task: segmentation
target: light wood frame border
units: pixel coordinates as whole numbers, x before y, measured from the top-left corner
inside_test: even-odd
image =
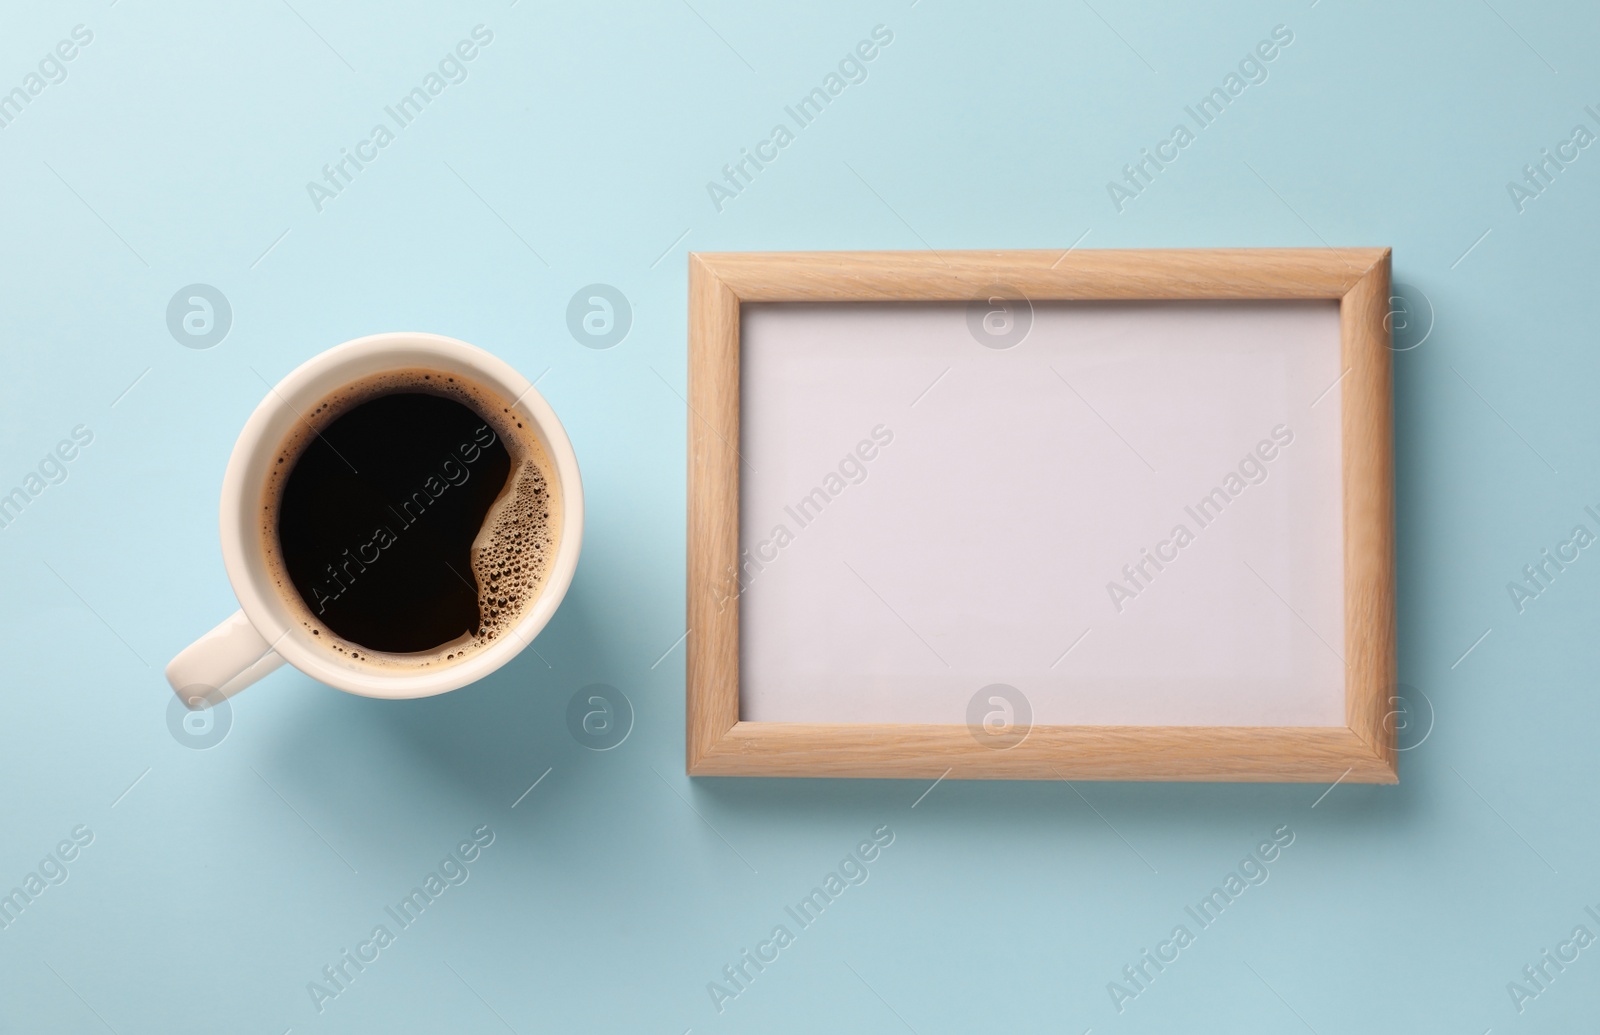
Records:
[[[687,772],[693,776],[738,776],[1145,780],[1394,783],[1398,780],[1395,730],[1388,720],[1396,673],[1389,249],[1293,249],[1122,250],[690,254],[688,275]],[[740,308],[746,302],[969,301],[997,284],[1013,288],[1030,300],[1328,299],[1340,302],[1346,687],[1344,727],[1034,726],[1022,742],[1004,751],[981,744],[961,725],[757,723],[739,717],[739,607],[725,605],[739,552]]]

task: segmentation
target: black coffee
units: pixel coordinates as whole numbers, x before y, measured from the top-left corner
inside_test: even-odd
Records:
[[[336,649],[361,659],[366,651],[405,655],[437,654],[449,661],[506,630],[536,594],[553,549],[548,483],[528,433],[505,408],[488,418],[494,399],[451,375],[418,371],[395,375],[324,402],[306,417],[297,455],[286,449],[267,497],[276,500],[275,536],[280,567],[311,614],[310,629]]]

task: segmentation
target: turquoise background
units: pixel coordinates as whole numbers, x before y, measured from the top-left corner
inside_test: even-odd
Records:
[[[95,37],[0,135],[7,247],[0,251],[0,487],[16,485],[79,423],[95,440],[0,535],[0,891],[19,883],[80,824],[95,838],[0,937],[0,1032],[716,1031],[1569,1032],[1593,1026],[1600,948],[1588,948],[1519,1013],[1506,987],[1600,903],[1595,805],[1597,560],[1586,553],[1520,614],[1504,587],[1600,505],[1593,305],[1600,151],[1587,150],[1520,213],[1505,187],[1599,103],[1600,9],[1587,5],[1233,2],[1225,13],[1136,3],[743,5],[717,0],[572,5],[261,2],[9,5],[0,39],[0,90],[10,90],[78,23]],[[1401,675],[1408,707],[1399,787],[688,780],[683,774],[685,252],[699,250],[1069,247],[1392,245],[1404,312],[1396,370]],[[388,704],[334,692],[286,668],[235,700],[224,741],[200,751],[169,731],[166,659],[235,608],[217,548],[216,500],[232,440],[270,382],[339,341],[394,328],[439,331],[491,349],[540,382],[580,454],[589,509],[583,558],[568,600],[531,652],[483,683],[435,699]],[[487,823],[496,838],[454,886],[318,1014],[306,988],[460,841]],[[1295,39],[1228,111],[1118,214],[1105,188],[1280,23]],[[319,213],[304,188],[479,23],[495,36],[454,84]],[[1286,825],[1296,837],[1252,888],[1119,1014],[1106,989],[1263,839]],[[704,187],[881,23],[895,38],[844,93],[720,213]],[[853,886],[719,1014],[706,989],[863,839],[886,824],[895,838]],[[633,304],[631,333],[611,350],[586,349],[567,331],[567,300],[591,282],[616,285]],[[627,694],[635,726],[620,747],[592,752],[567,731],[568,700],[594,682]],[[227,295],[234,324],[216,348],[187,349],[167,330],[167,300],[196,281]]]

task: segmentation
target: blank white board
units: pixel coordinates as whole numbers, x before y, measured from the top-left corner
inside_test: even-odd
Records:
[[[969,702],[984,688],[1005,683],[1026,697],[1033,724],[1344,726],[1339,304],[1320,302],[1033,303],[1025,337],[1007,347],[972,329],[969,306],[949,303],[746,304],[741,319],[740,716],[756,722],[967,723]]]

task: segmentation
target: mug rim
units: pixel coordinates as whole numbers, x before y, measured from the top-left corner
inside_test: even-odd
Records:
[[[409,699],[447,692],[483,678],[503,666],[528,646],[550,620],[572,582],[583,538],[583,493],[575,451],[555,412],[530,381],[505,361],[483,349],[460,340],[426,332],[383,332],[346,341],[307,359],[274,385],[250,415],[236,442],[224,474],[220,512],[221,537],[225,568],[242,610],[271,648],[302,672],[340,690],[374,698]],[[561,525],[549,571],[533,605],[504,635],[465,660],[433,670],[387,670],[342,658],[314,639],[292,614],[264,568],[258,507],[265,489],[265,473],[283,438],[283,429],[302,419],[303,403],[315,403],[345,383],[388,370],[409,369],[428,363],[473,379],[506,398],[528,419],[551,464],[560,499]]]

